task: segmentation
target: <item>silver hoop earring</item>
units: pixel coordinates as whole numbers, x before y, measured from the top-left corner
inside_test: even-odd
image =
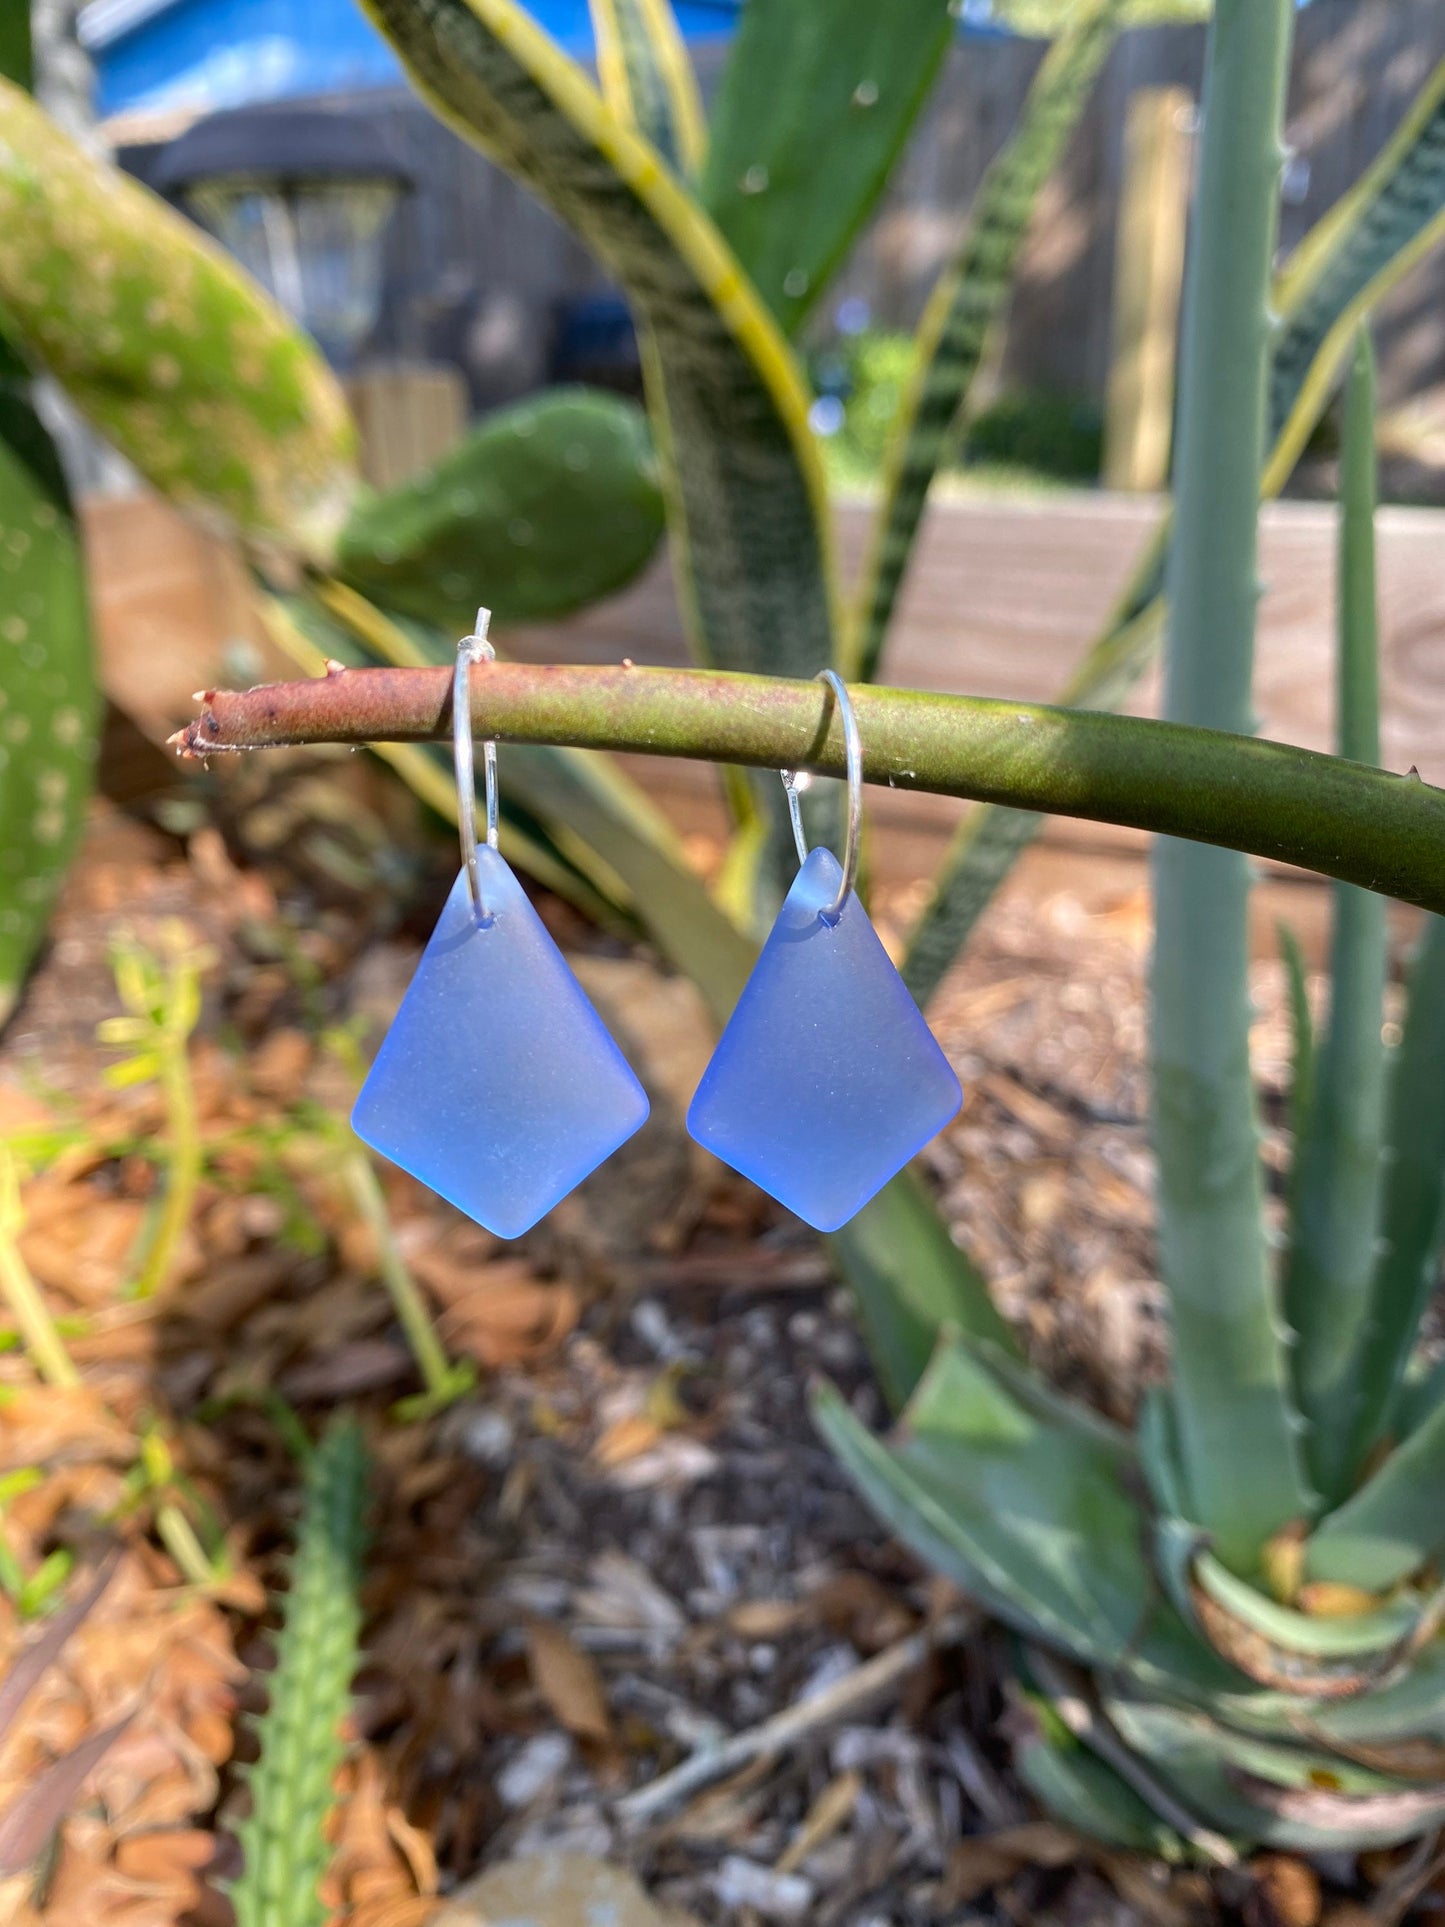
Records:
[[[478,846],[471,710],[473,668],[494,658],[482,609],[473,633],[459,642],[453,685],[453,735],[462,865],[432,937],[353,1109],[352,1126],[361,1138],[501,1238],[519,1237],[638,1129],[649,1114],[646,1094],[545,928],[499,848],[495,743],[485,742],[486,840]]]
[[[839,712],[844,736],[848,794],[847,826],[842,864],[823,846],[808,851],[798,806],[801,777],[782,771],[801,865],[796,878],[694,1096],[686,1121],[692,1137],[821,1231],[835,1230],[853,1216],[955,1115],[962,1103],[961,1087],[854,892],[861,832],[863,765],[861,740],[848,691],[835,670],[821,672]]]

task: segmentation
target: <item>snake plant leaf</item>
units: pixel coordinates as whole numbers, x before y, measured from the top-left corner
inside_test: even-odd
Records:
[[[1076,21],[1085,0],[991,0],[989,19],[1023,36],[1035,38],[1054,38],[1067,31]],[[1124,0],[1120,24],[1129,27],[1186,24],[1207,20],[1214,0]]]
[[[1271,306],[1277,318],[1272,365],[1294,372],[1270,381],[1271,445],[1260,488],[1267,499],[1279,493],[1327,404],[1336,378],[1361,321],[1445,234],[1445,68],[1441,62],[1367,175],[1304,238],[1277,282]],[[964,944],[991,896],[1037,831],[1042,819],[990,805],[970,810],[935,878],[933,893],[910,937],[902,973],[914,997],[925,1003]],[[1064,687],[1061,702],[1092,708],[1114,708],[1154,659],[1162,626],[1162,594],[1170,528],[1166,520],[1144,552],[1104,630]]]
[[[1140,1514],[1122,1485],[1113,1455],[1031,1414],[963,1343],[945,1338],[908,1407],[892,1444],[874,1438],[830,1387],[814,1394],[815,1422],[881,1520],[911,1548],[1013,1626],[1095,1664],[1122,1665],[1148,1613],[1153,1586],[1143,1557]]]
[[[1193,1504],[1225,1563],[1249,1571],[1267,1538],[1309,1510],[1262,1216],[1263,1192],[1249,1035],[1249,860],[1237,852],[1161,837],[1153,856],[1155,932],[1150,983],[1153,1136],[1157,1160],[1160,1263],[1175,1344],[1171,1392],[1181,1464]],[[1249,734],[1257,593],[1257,506],[1264,447],[1270,265],[1275,242],[1283,108],[1292,22],[1292,0],[1218,0],[1209,36],[1199,185],[1186,278],[1175,463],[1176,525],[1169,561],[1169,625],[1163,712],[1176,722]]]
[[[949,1325],[967,1336],[991,1341],[1004,1356],[1018,1356],[1012,1333],[994,1305],[981,1274],[954,1241],[917,1174],[907,1169],[885,1187],[851,1221],[827,1239],[849,1284],[871,1358],[891,1408],[898,1411],[913,1394],[937,1348],[940,1333]]]
[[[1410,972],[1407,1008],[1401,1041],[1393,1051],[1387,1075],[1384,1176],[1380,1224],[1381,1248],[1372,1285],[1368,1328],[1358,1367],[1361,1404],[1357,1464],[1401,1421],[1400,1402],[1411,1353],[1438,1280],[1445,1215],[1445,919],[1428,916]]]
[[[1273,451],[1266,475],[1266,493],[1276,493],[1293,469],[1349,358],[1362,320],[1405,273],[1445,236],[1445,62],[1438,63],[1389,142],[1366,173],[1302,242],[1283,272],[1276,294],[1276,307],[1284,323],[1272,362],[1269,399]]]
[[[1307,1422],[1306,1451],[1313,1482],[1329,1500],[1341,1499],[1350,1485],[1360,1421],[1359,1356],[1369,1318],[1378,1229],[1386,1063],[1382,1035],[1388,942],[1385,899],[1372,892],[1337,884],[1333,891],[1330,1018],[1314,1063],[1309,1104],[1298,1136],[1291,1194],[1291,1239],[1284,1277],[1284,1312],[1296,1334],[1292,1376],[1297,1400]],[[1337,702],[1339,754],[1356,762],[1379,762],[1379,701],[1374,529],[1376,486],[1374,439],[1374,368],[1368,338],[1362,334],[1347,388],[1341,478]]]
[[[27,372],[7,340],[0,336],[0,1026],[8,1019],[45,931],[48,917],[80,837],[93,776],[98,711],[82,553],[71,502],[55,451],[31,404]]]
[[[555,619],[624,586],[648,562],[662,536],[663,508],[645,416],[635,403],[600,391],[563,387],[491,413],[426,473],[357,505],[336,544],[336,573],[378,604],[460,636],[468,631],[478,605],[487,605],[497,623]]]
[[[609,112],[596,89],[513,0],[364,0],[369,14],[394,43],[417,86],[446,120],[539,194],[605,262],[627,293],[637,314],[685,617],[699,654],[723,667],[811,675],[833,655],[833,597],[825,487],[807,422],[807,397],[790,350],[715,229],[646,143]],[[770,862],[761,870],[771,899],[792,843],[779,784],[752,779],[770,828]],[[820,787],[807,807],[815,840],[833,828],[837,802]]]
[[[807,423],[808,400],[793,354],[715,228],[650,146],[608,110],[598,91],[515,0],[362,0],[367,14],[394,45],[416,87],[445,121],[532,190],[579,235],[623,286],[638,320],[683,608],[696,650],[722,668],[810,676],[828,664],[833,654],[833,583],[824,478]],[[777,780],[757,783],[778,852],[792,849],[785,802]],[[827,796],[810,823],[815,839],[835,822],[836,802]]]
[[[1307,1547],[1307,1569],[1311,1576],[1380,1592],[1415,1574],[1445,1548],[1445,1407],[1437,1407],[1430,1417],[1396,1448],[1360,1489],[1318,1524]]]
[[[661,812],[611,759],[593,752],[509,744],[500,753],[500,794],[504,813],[519,802],[538,828],[520,846],[513,830],[504,850],[540,881],[578,902],[576,886],[558,870],[564,864],[598,896],[636,918],[672,964],[693,980],[720,1024],[729,1015],[756,958],[753,944],[714,901]],[[425,625],[390,619],[350,592],[329,593],[321,586],[326,601],[297,605],[293,613],[312,643],[308,666],[323,666],[327,654],[350,663],[387,662],[403,667],[452,662],[455,641]],[[439,745],[387,745],[413,753],[395,766],[428,802],[455,821],[456,795],[450,752]]]
[[[700,197],[758,291],[787,330],[793,332],[819,297],[875,203],[943,61],[954,28],[948,0],[833,0],[825,7],[798,4],[798,0],[747,0],[713,109],[710,141],[699,189]]]
[[[885,454],[882,489],[856,599],[848,651],[853,674],[871,680],[878,672],[888,629],[908,566],[929,493],[983,357],[991,331],[1006,310],[1016,261],[1042,188],[1054,170],[1079,119],[1118,28],[1123,0],[1078,0],[1031,84],[1016,130],[989,167],[977,191],[962,243],[933,289],[918,330],[911,368]]]
[[[634,127],[680,176],[696,173],[706,147],[707,131],[695,73],[670,0],[589,0],[596,44],[598,69],[604,98],[619,120]]]
[[[325,1830],[336,1796],[333,1783],[344,1754],[342,1725],[351,1705],[351,1681],[358,1662],[367,1458],[359,1427],[350,1418],[334,1421],[312,1454],[306,1473],[304,1506],[278,1645],[278,1665],[268,1679],[269,1705],[259,1724],[260,1757],[249,1776],[251,1812],[238,1828],[245,1864],[230,1892],[239,1927],[322,1927],[332,1916],[318,1889],[333,1851]]]
[[[22,90],[0,80],[0,303],[7,331],[29,360],[53,376],[96,427],[150,482],[176,502],[220,518],[246,536],[310,557],[326,557],[355,490],[354,431],[339,386],[314,346],[218,247],[146,188],[76,145]]]

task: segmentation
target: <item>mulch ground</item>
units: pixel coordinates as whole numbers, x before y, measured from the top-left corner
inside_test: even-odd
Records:
[[[708,1047],[692,993],[550,903],[542,908],[644,1068],[656,1119],[627,1155],[522,1246],[502,1246],[395,1171],[382,1173],[398,1253],[427,1298],[448,1351],[477,1365],[478,1388],[431,1418],[397,1418],[419,1383],[323,1120],[346,1115],[355,1075],[336,1029],[374,1038],[405,984],[441,866],[418,860],[415,916],[398,922],[340,856],[298,883],[294,863],[237,861],[209,824],[171,838],[101,806],[42,966],[0,1052],[0,1135],[31,1146],[21,1247],[84,1377],[80,1390],[44,1389],[20,1350],[0,1354],[0,1534],[25,1573],[60,1549],[87,1565],[118,1540],[121,1570],[0,1754],[0,1809],[43,1760],[121,1712],[135,1715],[68,1819],[38,1895],[27,1879],[0,1893],[0,1918],[66,1923],[222,1922],[254,1712],[264,1703],[271,1590],[282,1576],[298,1490],[285,1413],[312,1431],[340,1404],[362,1413],[376,1471],[365,1650],[329,1900],[353,1927],[419,1927],[458,1880],[505,1853],[568,1846],[630,1862],[654,1894],[709,1921],[896,1927],[965,1920],[1187,1923],[1232,1911],[1204,1878],[1097,1851],[1040,1819],[1008,1772],[1006,1641],[884,1537],[810,1429],[802,1388],[822,1373],[875,1425],[886,1417],[842,1292],[810,1233],[684,1141],[678,1113]],[[964,1111],[924,1159],[957,1236],[984,1268],[1031,1354],[1061,1382],[1124,1419],[1165,1356],[1153,1264],[1141,991],[1147,907],[1133,898],[1091,917],[1066,895],[1003,903],[929,1014],[968,1091]],[[109,1090],[94,1027],[118,1009],[107,948],[118,924],[152,941],[175,919],[213,954],[191,1059],[207,1159],[194,1214],[167,1289],[145,1302],[126,1295],[138,1240],[161,1185],[166,1114],[154,1084]],[[659,1806],[638,1794],[702,1749],[808,1703],[842,1708],[795,1744]],[[179,1498],[225,1548],[217,1584],[187,1586],[156,1528],[165,1498]],[[1275,1131],[1288,1044],[1281,973],[1259,966],[1257,1056]],[[1250,1900],[1252,1920],[1312,1927],[1326,1901],[1312,1872],[1287,1862]],[[851,1697],[862,1667],[919,1634],[919,1655],[871,1697]],[[138,1485],[132,1469],[144,1436],[162,1438],[176,1475]],[[0,1597],[0,1668],[32,1631]],[[1348,1927],[1360,1869],[1342,1865],[1331,1920]]]

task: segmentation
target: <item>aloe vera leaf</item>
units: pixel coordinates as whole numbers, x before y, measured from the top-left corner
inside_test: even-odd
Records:
[[[1378,1593],[1417,1572],[1445,1548],[1445,1407],[1439,1407],[1395,1449],[1359,1490],[1319,1523],[1307,1544],[1307,1569],[1311,1577],[1358,1586]]]
[[[696,77],[670,0],[589,0],[596,42],[598,70],[604,98],[620,120],[635,127],[676,172],[688,176],[697,170],[706,147],[707,131]]]
[[[1329,1501],[1341,1498],[1349,1483],[1360,1420],[1359,1356],[1376,1258],[1385,1085],[1382,1027],[1388,943],[1385,900],[1372,892],[1339,884],[1334,887],[1330,1018],[1315,1060],[1309,1107],[1298,1143],[1291,1201],[1291,1241],[1284,1277],[1284,1311],[1298,1338],[1292,1359],[1295,1394],[1307,1423],[1306,1452],[1312,1480]],[[1368,339],[1362,335],[1346,393],[1339,552],[1338,751],[1354,762],[1379,763],[1379,703],[1374,531],[1376,488],[1374,440],[1374,369]]]
[[[1084,1837],[1131,1851],[1178,1858],[1181,1850],[1178,1838],[1165,1829],[1143,1800],[1106,1763],[1073,1738],[1063,1739],[1045,1732],[1041,1726],[1013,1743],[1012,1760],[1020,1778],[1052,1817]]]
[[[504,803],[521,801],[565,860],[598,891],[634,914],[671,962],[693,980],[720,1024],[729,1015],[756,956],[751,941],[714,901],[660,810],[609,758],[594,752],[510,745],[500,751],[500,793]],[[331,654],[348,663],[384,661],[404,666],[451,662],[455,644],[422,625],[389,620],[358,597],[330,597],[327,606],[301,604],[294,611],[318,656]],[[436,745],[416,745],[418,766],[431,772],[437,788],[425,798],[455,818],[455,790],[449,752]],[[524,868],[537,872],[533,847],[514,852]],[[553,875],[538,876],[555,888]]]
[[[1160,1261],[1174,1335],[1173,1407],[1186,1486],[1225,1563],[1249,1569],[1267,1538],[1308,1509],[1262,1217],[1262,1187],[1249,1036],[1248,861],[1238,853],[1162,837],[1153,859],[1156,934],[1151,974],[1154,1139],[1158,1164]],[[1276,229],[1281,124],[1292,20],[1291,0],[1218,0],[1210,31],[1198,194],[1186,280],[1176,459],[1176,526],[1170,556],[1164,711],[1172,721],[1249,733],[1253,722],[1251,695],[1256,598],[1257,503],[1264,452],[1269,273]]]
[[[414,83],[444,120],[542,198],[578,234],[621,284],[637,316],[684,615],[697,653],[721,667],[812,676],[833,654],[834,590],[824,478],[807,422],[808,398],[790,348],[712,223],[646,143],[607,109],[598,91],[514,0],[363,0],[366,13],[394,45]],[[791,860],[791,838],[780,784],[758,778],[753,785],[769,821],[776,858],[767,868],[774,889]],[[837,802],[816,787],[808,810],[814,838],[835,826]]]
[[[1445,233],[1445,65],[1441,62],[1373,166],[1301,242],[1276,284],[1273,306],[1279,318],[1270,388],[1271,449],[1261,485],[1266,499],[1278,493],[1328,402],[1338,370],[1362,319]],[[911,935],[901,973],[916,999],[926,1003],[1015,860],[1036,834],[1043,818],[991,805],[969,811],[936,875],[933,892]],[[1107,625],[1068,682],[1059,700],[1088,708],[1113,708],[1153,660],[1162,623],[1162,589],[1170,534],[1167,519],[1148,546]]]
[[[326,556],[355,489],[354,430],[338,384],[315,347],[221,250],[150,191],[76,145],[22,90],[0,80],[0,303],[7,330],[29,359],[55,377],[101,433],[157,487],[177,502],[221,516],[245,535],[309,555]]]
[[[881,1520],[912,1549],[1011,1624],[1092,1663],[1119,1664],[1130,1654],[1151,1602],[1152,1584],[1142,1552],[1140,1515],[1120,1482],[1114,1456],[1028,1412],[962,1343],[944,1340],[913,1397],[892,1444],[874,1438],[830,1388],[814,1394],[814,1420]]]
[[[712,114],[710,143],[699,186],[700,197],[760,294],[788,331],[794,331],[821,294],[874,205],[939,70],[954,27],[947,0],[834,0],[826,7],[798,4],[798,0],[751,0],[743,11]]]
[[[663,510],[646,418],[635,403],[600,391],[564,387],[492,412],[426,473],[356,505],[336,547],[336,572],[382,606],[463,635],[483,603],[498,623],[557,619],[625,585],[648,563],[663,533]]]
[[[867,681],[877,676],[886,638],[929,493],[983,357],[990,333],[1008,306],[1014,270],[1040,191],[1056,167],[1118,30],[1123,0],[1078,0],[1031,84],[1015,131],[987,171],[977,190],[961,245],[935,284],[918,330],[908,380],[888,438],[881,496],[873,521],[869,551],[859,581],[848,648],[851,673]]]
[[[1401,1392],[1420,1325],[1439,1278],[1442,1233],[1445,1229],[1445,919],[1428,915],[1409,976],[1407,1010],[1400,1043],[1392,1053],[1388,1069],[1380,1222],[1381,1248],[1372,1284],[1369,1317],[1357,1365],[1359,1401],[1357,1464],[1399,1421]]]
[[[1290,1128],[1296,1142],[1302,1137],[1311,1108],[1316,1044],[1308,996],[1308,975],[1302,951],[1295,933],[1287,925],[1279,924],[1277,934],[1287,979],[1292,1045],[1289,1109]]]
[[[1281,1743],[1238,1733],[1201,1713],[1124,1695],[1105,1695],[1104,1711],[1122,1740],[1176,1789],[1184,1802],[1217,1827],[1238,1839],[1302,1851],[1389,1845],[1414,1834],[1445,1809],[1445,1796],[1354,1764],[1323,1748]],[[1330,1797],[1312,1803],[1305,1796],[1327,1791]]]
[[[358,1662],[367,1462],[360,1431],[353,1420],[334,1421],[312,1455],[306,1470],[304,1507],[278,1644],[278,1665],[268,1680],[269,1706],[259,1723],[260,1757],[249,1777],[252,1811],[238,1829],[245,1863],[230,1892],[239,1927],[322,1927],[332,1916],[317,1890],[333,1852],[325,1828],[336,1798],[333,1782],[346,1749],[341,1728],[351,1705],[351,1682]]]
[[[826,1238],[850,1287],[873,1364],[891,1408],[899,1409],[913,1394],[936,1349],[941,1330],[950,1325],[967,1334],[993,1341],[1005,1354],[1018,1355],[1011,1331],[993,1304],[981,1274],[954,1241],[918,1176],[906,1170],[881,1190],[845,1227]]]

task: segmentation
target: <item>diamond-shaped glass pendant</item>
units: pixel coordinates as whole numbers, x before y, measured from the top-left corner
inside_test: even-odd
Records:
[[[481,897],[488,915],[478,922],[462,870],[353,1110],[352,1124],[358,1136],[501,1238],[517,1238],[642,1126],[650,1110],[647,1096],[502,857],[484,844],[477,853]]]
[[[843,874],[833,854],[820,846],[807,855],[692,1101],[686,1122],[693,1138],[821,1231],[833,1231],[848,1220],[955,1115],[963,1101],[959,1083],[855,895],[850,893],[835,923],[820,914],[834,901]]]

